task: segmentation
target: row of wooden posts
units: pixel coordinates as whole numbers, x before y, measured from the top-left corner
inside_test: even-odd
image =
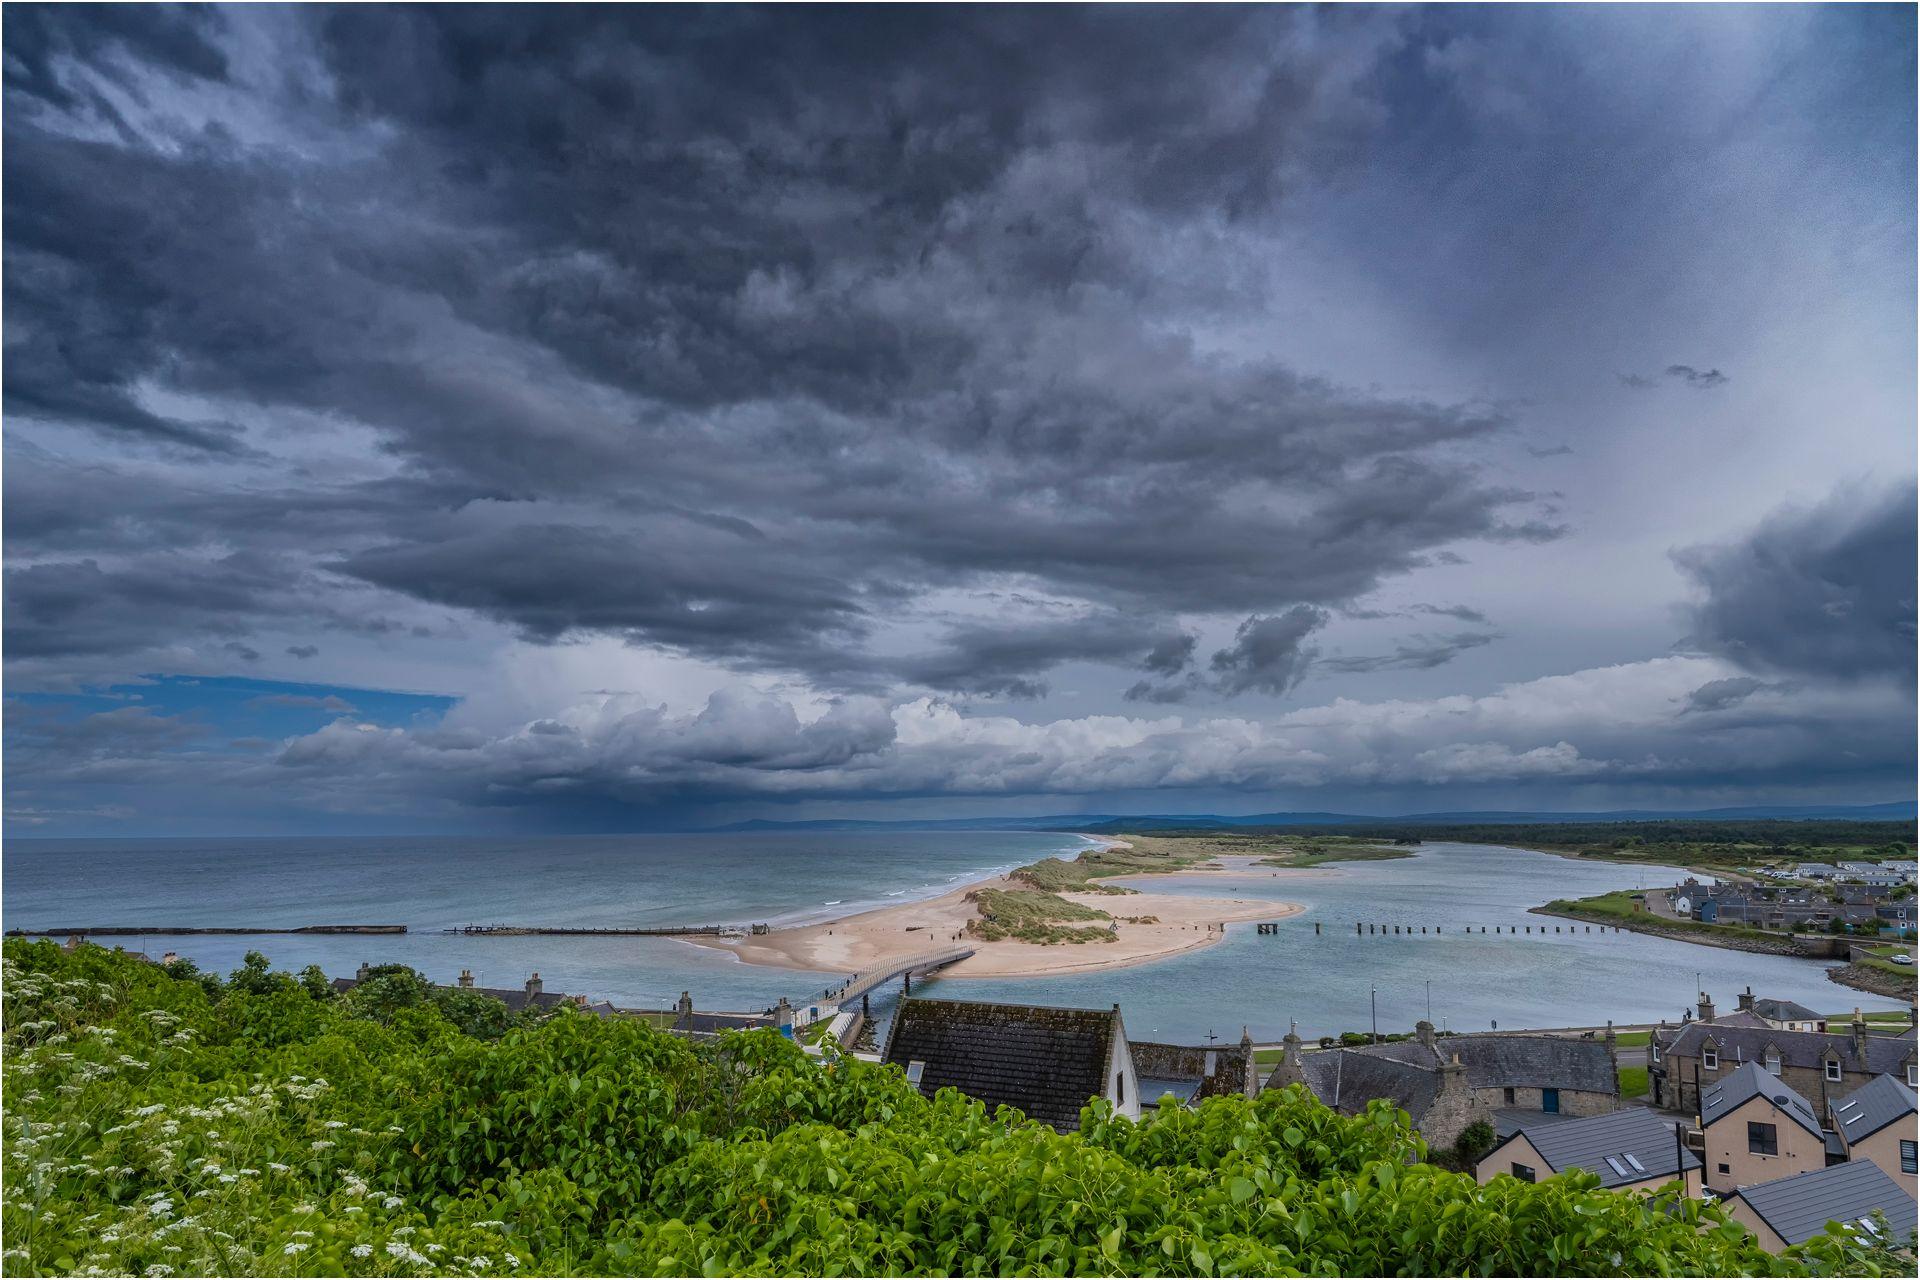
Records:
[[[1356,923],[1356,934],[1411,935],[1416,933],[1415,926]],[[1618,926],[1590,925],[1551,926],[1551,933],[1593,933],[1596,928],[1603,934],[1609,931],[1616,933],[1623,931]],[[1492,933],[1547,935],[1549,927],[1544,924],[1539,926],[1492,926]],[[1279,934],[1279,923],[1267,922],[1256,924],[1256,933],[1264,935]],[[1444,933],[1444,926],[1419,926],[1417,932],[1422,935]],[[1488,933],[1488,926],[1468,926],[1459,929],[1463,934]],[[1321,921],[1314,923],[1314,931],[1317,936],[1322,932]]]

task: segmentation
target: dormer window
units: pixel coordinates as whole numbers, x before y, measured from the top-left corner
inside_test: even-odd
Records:
[[[1780,1054],[1777,1048],[1770,1046],[1765,1051],[1764,1062],[1765,1070],[1769,1073],[1779,1077],[1782,1069],[1782,1062]]]
[[[1920,1063],[1909,1062],[1906,1067],[1906,1075],[1908,1088],[1920,1088]]]
[[[1706,1071],[1717,1071],[1719,1063],[1719,1056],[1715,1047],[1711,1045],[1703,1046],[1701,1058],[1702,1069]]]
[[[1828,1058],[1825,1062],[1825,1081],[1838,1083],[1842,1080],[1842,1067],[1840,1061],[1834,1058]]]

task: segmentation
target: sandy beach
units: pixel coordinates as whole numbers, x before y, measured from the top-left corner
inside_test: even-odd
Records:
[[[975,955],[942,971],[942,978],[1043,976],[1111,969],[1149,962],[1219,942],[1230,924],[1285,919],[1304,910],[1296,904],[1272,900],[1157,893],[1150,886],[1156,881],[1248,874],[1242,869],[1156,873],[1115,878],[1109,883],[1138,890],[1134,894],[1062,893],[1066,900],[1110,913],[1118,924],[1114,941],[1041,945],[1018,940],[955,939],[979,913],[968,895],[982,889],[1016,890],[1030,887],[1003,874],[966,884],[931,899],[873,909],[835,920],[785,929],[746,939],[699,939],[700,944],[724,948],[752,964],[852,974],[883,962],[964,941],[977,949]],[[1153,917],[1154,923],[1132,923],[1129,917]],[[1102,841],[1111,846],[1127,847],[1123,841]]]

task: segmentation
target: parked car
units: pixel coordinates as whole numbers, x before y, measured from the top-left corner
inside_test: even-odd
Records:
[[[1914,958],[1909,954],[1901,953],[1890,956],[1890,962],[1894,964],[1910,966],[1914,964]]]

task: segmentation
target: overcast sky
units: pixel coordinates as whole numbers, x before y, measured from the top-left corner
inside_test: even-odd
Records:
[[[1913,796],[1915,686],[1915,12],[1902,6],[876,9],[15,7],[5,23],[5,504],[8,829],[17,835],[640,828],[770,817],[1667,806],[1907,800]]]

